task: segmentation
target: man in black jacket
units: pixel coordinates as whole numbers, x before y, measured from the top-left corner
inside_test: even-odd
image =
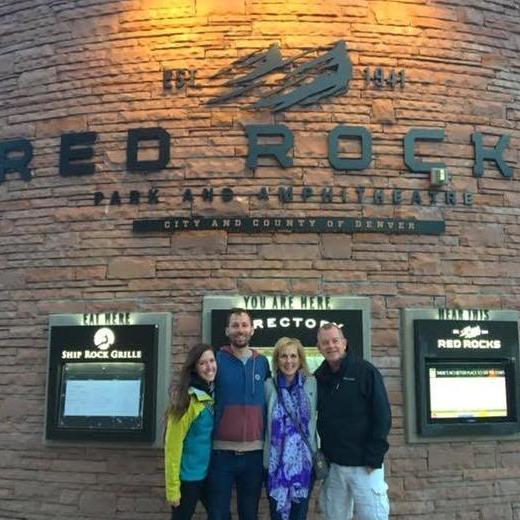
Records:
[[[318,330],[318,347],[325,360],[315,372],[318,384],[318,430],[321,440],[321,448],[331,463],[329,475],[322,487],[321,504],[326,520],[351,520],[355,508],[358,520],[388,520],[389,505],[383,467],[384,456],[389,447],[387,439],[391,424],[391,411],[385,387],[380,373],[371,363],[355,357],[347,348],[347,341],[341,329],[333,323],[327,323]]]

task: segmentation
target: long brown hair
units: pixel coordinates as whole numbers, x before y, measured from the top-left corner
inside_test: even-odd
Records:
[[[169,405],[165,414],[166,418],[170,415],[180,418],[188,409],[190,398],[188,391],[192,377],[196,372],[196,367],[197,363],[201,357],[206,351],[210,351],[214,353],[214,349],[209,344],[198,344],[191,348],[183,365],[180,372],[179,377],[175,385],[172,383],[170,390],[170,400]]]

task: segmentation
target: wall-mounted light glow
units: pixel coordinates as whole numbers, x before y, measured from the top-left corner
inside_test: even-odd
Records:
[[[430,182],[432,186],[439,186],[446,185],[449,180],[449,174],[447,169],[442,167],[433,167],[430,171]]]

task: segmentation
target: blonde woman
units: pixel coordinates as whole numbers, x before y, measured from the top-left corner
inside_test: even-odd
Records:
[[[309,373],[304,348],[298,339],[283,337],[277,341],[274,347],[272,363],[273,377],[265,382],[265,389],[267,405],[267,416],[266,435],[264,447],[264,465],[267,470],[267,490],[270,506],[271,520],[305,520],[313,484],[312,465],[313,456],[317,449],[316,426],[317,389],[315,378]]]

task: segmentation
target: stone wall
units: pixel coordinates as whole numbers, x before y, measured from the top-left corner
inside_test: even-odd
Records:
[[[406,307],[443,307],[519,309],[520,243],[518,166],[520,146],[520,14],[517,0],[419,0],[393,1],[347,0],[310,2],[182,0],[20,0],[0,4],[0,142],[25,138],[33,145],[32,181],[22,180],[17,172],[8,172],[0,186],[0,519],[165,519],[161,451],[83,446],[60,448],[42,446],[49,314],[112,311],[173,312],[172,368],[175,373],[189,347],[200,340],[202,296],[209,294],[318,294],[370,296],[372,304],[372,353],[389,389],[394,417],[387,467],[394,520],[520,520],[520,442],[500,441],[407,445],[404,437],[399,325],[399,310]],[[211,78],[235,60],[278,42],[285,58],[337,41],[346,40],[355,73],[347,92],[307,107],[297,106],[281,112],[251,109],[252,95],[223,106],[209,106],[206,101],[222,92],[228,76]],[[439,237],[361,233],[338,235],[266,233],[251,235],[216,231],[137,235],[131,231],[134,218],[180,215],[415,217],[446,220],[446,232]],[[418,151],[424,160],[445,162],[453,178],[444,191],[455,192],[455,205],[440,195],[436,204],[430,202],[428,175],[409,172],[403,161],[403,138],[410,128],[444,128],[443,143],[420,143]],[[333,170],[327,159],[327,134],[338,125],[365,126],[373,135],[373,160],[367,169],[349,172]],[[266,158],[254,172],[247,167],[246,124],[286,124],[294,134],[293,167],[285,168]],[[160,172],[135,173],[126,168],[126,142],[129,128],[163,127],[171,135],[171,160]],[[94,175],[66,177],[59,175],[60,136],[67,133],[97,131]],[[474,177],[473,132],[482,132],[489,147],[504,133],[512,137],[504,155],[515,174],[506,179],[493,162],[486,162],[484,176]],[[405,69],[405,88],[378,88],[363,81],[363,68],[380,66],[386,71]],[[164,91],[163,69],[196,69],[195,86]],[[331,203],[322,202],[318,195],[322,187],[347,190],[346,202],[338,194]],[[282,204],[276,194],[279,186],[294,186],[295,201]],[[234,188],[234,201],[224,203],[218,194],[224,186]],[[201,190],[212,185],[217,195],[212,202],[202,200]],[[159,204],[146,202],[148,190],[159,189]],[[304,186],[313,187],[314,195],[304,202],[299,194]],[[392,204],[392,189],[402,189],[403,203]],[[143,160],[157,157],[152,145],[138,156]],[[141,204],[129,204],[131,190],[141,192]],[[270,200],[258,200],[259,188],[270,187]],[[462,203],[463,192],[475,194],[472,206]],[[374,190],[384,190],[383,204],[374,203]],[[194,201],[183,201],[184,189],[193,189]],[[108,203],[115,190],[122,197],[122,204]],[[94,192],[102,192],[105,200],[95,206]],[[360,203],[355,190],[365,187],[365,198]],[[418,189],[422,204],[411,198]],[[355,147],[342,153],[357,155]]]

